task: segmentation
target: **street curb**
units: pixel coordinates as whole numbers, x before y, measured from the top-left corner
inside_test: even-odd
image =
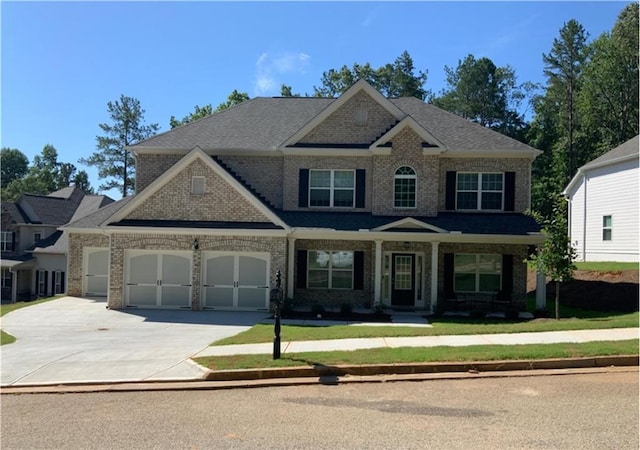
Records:
[[[458,363],[452,362],[366,365],[347,365],[329,366],[317,365],[310,367],[243,369],[223,371],[210,371],[202,378],[207,381],[226,381],[316,377],[339,376],[359,376],[423,374],[465,372],[521,371],[526,370],[604,367],[617,366],[639,366],[639,355],[618,355],[612,356],[534,360],[519,360],[463,362]]]

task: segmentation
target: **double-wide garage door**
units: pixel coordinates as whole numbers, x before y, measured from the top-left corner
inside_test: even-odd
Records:
[[[269,253],[260,253],[203,252],[202,259],[201,290],[201,307],[208,309],[249,310],[264,309],[268,307],[269,277]],[[165,252],[159,253],[143,251],[128,251],[125,256],[126,262],[125,298],[127,306],[154,308],[191,308],[192,288],[192,252]]]

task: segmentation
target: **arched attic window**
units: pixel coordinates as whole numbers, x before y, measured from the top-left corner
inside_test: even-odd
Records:
[[[399,208],[416,208],[416,183],[417,179],[415,170],[408,166],[402,166],[396,170],[394,178],[394,207]]]

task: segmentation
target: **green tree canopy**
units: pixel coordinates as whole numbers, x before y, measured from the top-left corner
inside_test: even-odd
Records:
[[[119,188],[124,198],[135,189],[135,180],[134,176],[135,166],[134,158],[129,154],[127,147],[148,138],[158,131],[159,125],[155,123],[147,125],[144,121],[144,112],[138,99],[121,95],[119,100],[107,103],[107,111],[112,122],[99,124],[100,129],[104,132],[103,136],[96,136],[96,151],[88,158],[82,158],[78,160],[83,164],[98,167],[98,178],[107,180],[98,187],[102,190],[108,190],[114,188]]]
[[[172,129],[189,123],[212,114],[215,112],[221,111],[230,107],[241,103],[250,99],[249,95],[245,92],[240,92],[234,89],[228,96],[226,101],[219,104],[217,108],[214,110],[211,104],[207,104],[202,107],[196,105],[193,112],[184,117],[180,120],[176,120],[175,116],[171,116],[170,121],[170,126]]]
[[[314,95],[318,97],[332,97],[339,96],[360,79],[365,80],[387,97],[397,97],[412,96],[424,100],[432,94],[424,88],[427,78],[427,71],[416,71],[413,60],[406,50],[393,62],[382,66],[374,70],[369,63],[362,64],[354,63],[351,69],[345,65],[338,69],[331,69],[323,73],[320,87],[314,87]]]
[[[15,180],[23,177],[27,174],[29,161],[26,155],[17,149],[7,148],[2,148],[0,151],[0,171],[1,169],[0,181],[1,187],[4,188],[10,183]]]

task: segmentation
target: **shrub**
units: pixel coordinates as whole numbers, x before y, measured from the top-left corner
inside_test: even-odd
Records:
[[[349,315],[352,313],[353,309],[352,305],[349,303],[342,303],[340,307],[340,311],[341,315]]]
[[[314,314],[321,314],[325,313],[325,309],[323,305],[319,304],[316,303],[311,306],[311,312]]]

